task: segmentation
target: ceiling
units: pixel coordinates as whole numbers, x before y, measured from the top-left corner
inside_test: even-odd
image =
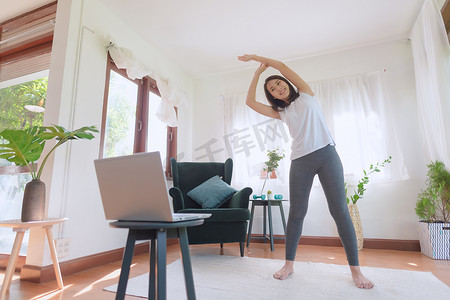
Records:
[[[367,45],[394,39],[407,39],[420,10],[424,0],[254,0],[196,0],[184,1],[168,0],[164,1],[156,0],[100,0],[115,14],[121,18],[138,33],[144,37],[162,53],[173,61],[187,73],[194,77],[200,77],[248,68],[250,64],[245,64],[237,60],[237,56],[247,52],[284,60],[290,60]]]
[[[237,56],[246,53],[253,53],[286,61],[398,39],[407,39],[413,25],[418,15],[424,0],[267,0],[142,0],[99,0],[116,15],[122,19],[135,31],[188,74],[194,77],[201,77],[248,68],[251,64],[245,64],[237,60]],[[23,13],[27,6],[34,9],[53,0],[14,0],[8,7],[7,11],[0,11],[0,22],[18,13]]]

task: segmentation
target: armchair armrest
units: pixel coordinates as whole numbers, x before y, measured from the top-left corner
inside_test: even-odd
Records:
[[[249,204],[249,198],[253,191],[250,187],[245,187],[239,191],[234,194],[230,200],[229,207],[232,208],[248,208]]]
[[[174,212],[178,212],[180,210],[184,209],[184,202],[182,193],[180,189],[176,187],[173,187],[169,189],[169,193],[173,200],[173,206]]]

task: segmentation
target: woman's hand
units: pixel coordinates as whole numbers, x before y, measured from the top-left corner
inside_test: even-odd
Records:
[[[255,60],[256,55],[250,54],[252,55],[246,54],[245,54],[241,56],[238,56],[238,58],[240,61],[247,62],[253,60]]]
[[[256,69],[255,74],[259,75],[263,73],[269,66],[266,64],[261,63],[257,70]]]
[[[261,63],[257,70],[256,69],[255,74],[259,75],[265,71],[269,66],[267,63],[261,62],[261,61],[256,58],[258,58],[257,56],[253,54],[249,55],[250,54],[245,54],[243,55],[238,57],[239,60],[245,62],[251,61],[251,60],[260,62]]]
[[[259,76],[263,72],[269,67],[273,68],[277,70],[286,78],[297,87],[298,91],[305,93],[314,97],[314,93],[309,85],[296,73],[283,63],[280,61],[272,59],[265,57],[258,56],[254,54],[246,54],[237,57],[242,62],[254,61],[262,63],[255,73],[255,76]]]

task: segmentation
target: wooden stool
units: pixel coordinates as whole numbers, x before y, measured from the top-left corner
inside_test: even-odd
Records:
[[[0,300],[5,299],[6,294],[9,289],[17,260],[20,250],[25,232],[32,227],[39,227],[45,230],[50,250],[57,282],[59,289],[63,289],[63,283],[60,269],[55,247],[53,240],[52,227],[56,224],[61,223],[67,220],[67,218],[51,218],[41,221],[22,222],[21,220],[10,220],[0,221],[0,227],[11,227],[16,234],[14,243],[6,270],[0,294]]]

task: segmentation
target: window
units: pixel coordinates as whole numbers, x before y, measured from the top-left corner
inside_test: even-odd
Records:
[[[152,78],[146,77],[141,80],[133,80],[128,78],[125,71],[117,68],[112,60],[108,58],[108,65],[105,90],[104,109],[102,122],[100,158],[128,155],[135,153],[156,151],[160,152],[164,168],[167,176],[170,176],[170,158],[175,156],[176,150],[176,128],[167,126],[157,118],[157,112],[161,99],[156,83]]]
[[[0,83],[0,131],[7,129],[20,129],[27,128],[31,126],[41,126],[43,121],[47,87],[47,72],[41,72],[14,80],[14,85],[3,87],[6,83]],[[20,219],[23,194],[26,183],[31,180],[31,175],[26,167],[18,167],[4,159],[0,159],[0,209],[2,219]],[[10,253],[15,235],[9,228],[2,228],[0,231],[0,253]],[[26,255],[29,234],[27,231],[24,242],[25,246],[21,248],[20,255]]]
[[[48,70],[50,66],[50,59],[53,36],[53,28],[56,11],[56,1],[25,14],[4,22],[0,23],[0,131],[7,129],[21,129],[29,127],[42,125],[44,115],[47,90]],[[18,167],[4,159],[0,159],[0,209],[3,219],[20,219],[24,187],[31,178],[27,168]],[[0,233],[0,253],[9,253],[13,245],[15,233],[7,228],[1,228]],[[28,233],[26,233],[23,246],[20,251],[20,255],[26,255],[28,240]]]

